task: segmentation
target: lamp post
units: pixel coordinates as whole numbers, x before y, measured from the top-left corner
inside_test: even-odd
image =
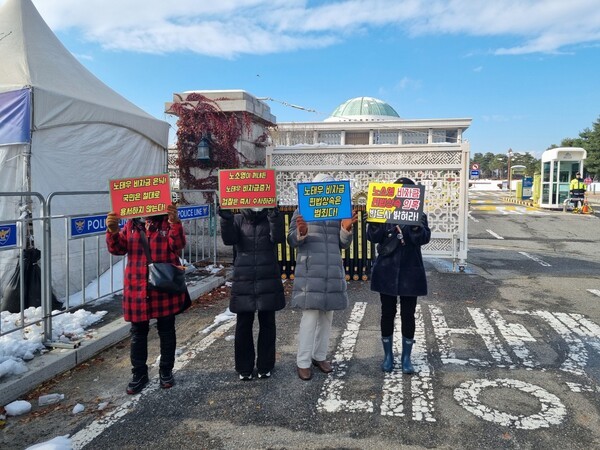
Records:
[[[511,161],[513,154],[513,152],[511,148],[510,147],[507,153],[508,163],[508,184],[509,196],[511,193],[511,183],[512,179],[511,172]]]

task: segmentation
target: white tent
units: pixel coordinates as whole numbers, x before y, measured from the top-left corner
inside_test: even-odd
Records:
[[[115,92],[90,73],[61,43],[44,21],[30,0],[0,0],[0,192],[40,192],[44,197],[52,192],[61,191],[108,190],[108,179],[165,173],[167,166],[168,123],[154,118]],[[108,211],[110,206],[106,198],[61,197],[52,207],[52,214],[61,214]],[[23,197],[0,197],[0,221],[17,219],[24,202]],[[14,251],[0,252],[0,278],[4,279],[14,265]],[[60,246],[65,237],[53,237],[52,247]],[[59,277],[58,269],[53,268],[53,278]],[[34,231],[34,237],[39,230],[38,226]]]

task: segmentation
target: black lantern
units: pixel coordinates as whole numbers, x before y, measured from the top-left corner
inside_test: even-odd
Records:
[[[209,161],[210,159],[210,140],[204,135],[203,135],[197,147],[197,159],[200,161]]]

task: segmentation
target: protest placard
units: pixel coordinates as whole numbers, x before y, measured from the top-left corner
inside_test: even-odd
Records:
[[[350,181],[333,181],[331,182],[322,182],[298,183],[298,202],[299,212],[307,222],[311,221],[328,220],[339,220],[353,217],[352,215]]]
[[[275,171],[272,169],[241,169],[229,170],[219,170],[219,188],[220,206],[224,209],[253,208],[273,208],[277,206],[277,201],[275,177]]]
[[[419,225],[423,212],[425,186],[419,185],[406,185],[387,183],[377,183],[373,182],[369,184],[367,198],[367,211],[368,217],[366,221],[380,223],[387,223]]]
[[[121,218],[127,218],[148,216],[166,214],[167,205],[172,204],[169,176],[165,174],[132,178],[114,179],[109,181],[109,187],[112,210],[118,214]]]

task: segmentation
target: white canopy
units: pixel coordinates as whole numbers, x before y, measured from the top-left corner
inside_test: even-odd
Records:
[[[168,123],[154,118],[105,85],[84,67],[61,43],[44,21],[30,0],[0,0],[0,192],[39,192],[45,197],[52,192],[69,191],[108,190],[108,179],[165,173],[167,168]],[[85,199],[78,197],[63,197],[52,205],[52,214],[75,214],[106,211],[110,208],[107,196]],[[11,220],[19,218],[23,197],[0,197],[0,220]],[[5,251],[0,253],[0,279],[5,279],[10,266],[14,266],[14,253],[10,265]],[[64,243],[64,237],[52,237],[53,254]],[[11,140],[15,127],[21,127],[21,139]],[[53,275],[60,276],[53,267]],[[38,236],[38,226],[33,232]]]

